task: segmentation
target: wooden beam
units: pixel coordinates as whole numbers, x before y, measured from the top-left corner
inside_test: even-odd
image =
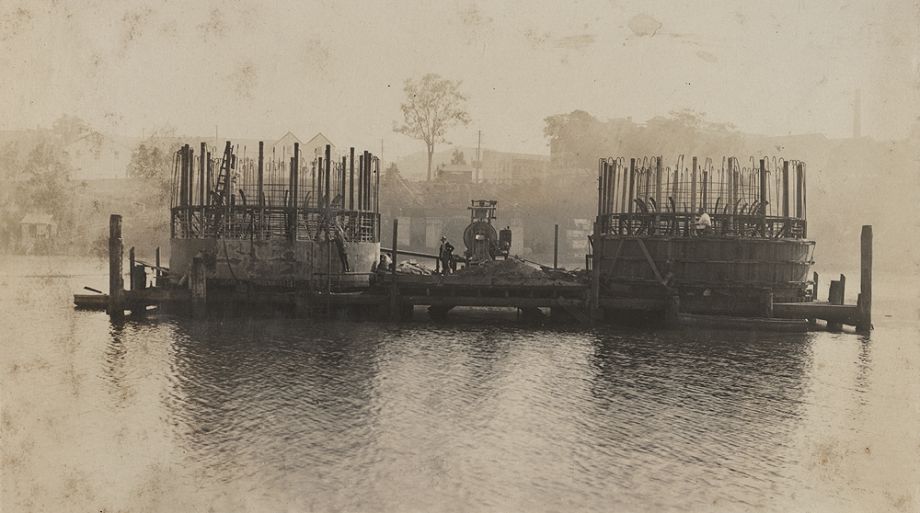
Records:
[[[554,242],[553,249],[554,253],[553,262],[553,269],[558,269],[558,254],[559,232],[559,225],[555,223],[554,228]]]
[[[826,303],[773,303],[773,316],[777,318],[800,319],[821,319],[831,322],[837,322],[842,324],[855,325],[859,322],[860,315],[859,308],[855,305],[838,305]]]
[[[651,256],[644,242],[641,238],[635,238],[637,242],[652,270],[657,281],[661,283],[663,287],[668,287],[665,280],[660,273],[658,268],[654,260]]]
[[[857,330],[861,332],[869,332],[872,328],[872,318],[871,314],[872,302],[872,277],[873,255],[873,234],[871,225],[863,225],[861,232],[860,273],[860,290],[858,303],[860,310],[860,321],[857,325]]]
[[[350,146],[349,155],[349,209],[354,211],[355,207],[355,148]]]
[[[400,303],[398,293],[398,286],[396,269],[398,264],[397,260],[399,255],[398,246],[398,218],[393,218],[392,243],[392,263],[391,276],[392,280],[390,294],[390,316],[391,320],[399,320],[400,314],[399,309]]]
[[[122,267],[123,261],[122,220],[121,215],[113,214],[110,217],[109,229],[110,227],[109,242],[109,290],[108,313],[113,319],[119,319],[123,317],[124,313],[122,298],[124,290],[123,275]]]

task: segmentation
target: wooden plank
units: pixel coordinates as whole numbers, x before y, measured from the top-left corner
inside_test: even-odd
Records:
[[[825,303],[773,303],[773,314],[775,318],[800,319],[822,319],[831,322],[836,322],[844,324],[855,325],[859,320],[859,308],[855,305],[837,305]]]
[[[666,302],[664,298],[640,298],[618,297],[601,297],[599,303],[601,307],[613,310],[659,311],[665,308]]]
[[[79,309],[104,311],[108,308],[109,296],[106,294],[74,294],[73,298],[75,307]]]
[[[636,240],[654,274],[655,278],[664,286],[667,287],[666,282],[661,275],[645,244],[645,242],[641,239],[637,238]]]
[[[478,296],[435,296],[413,295],[403,295],[399,298],[404,302],[416,305],[441,306],[501,307],[570,307],[585,308],[586,305],[584,299],[541,297],[510,297]]]
[[[722,316],[699,315],[695,314],[680,314],[678,318],[681,325],[690,327],[701,328],[727,329],[772,331],[781,332],[805,332],[809,329],[807,321],[803,319],[776,319]]]

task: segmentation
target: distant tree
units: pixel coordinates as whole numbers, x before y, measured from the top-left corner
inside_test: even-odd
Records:
[[[145,143],[140,143],[132,153],[131,159],[128,165],[127,175],[132,178],[139,178],[149,180],[159,179],[168,174],[172,160],[171,155],[166,155],[166,152],[159,147],[155,146],[150,147]]]
[[[432,180],[432,159],[436,143],[446,143],[445,132],[453,126],[470,124],[470,117],[465,108],[466,96],[460,92],[461,82],[444,79],[436,74],[427,74],[417,81],[407,79],[404,86],[406,101],[400,105],[404,120],[402,126],[394,127],[394,131],[425,142],[428,157],[427,174],[428,181]]]
[[[127,169],[127,175],[132,178],[138,178],[150,182],[158,192],[154,199],[158,203],[165,204],[170,188],[175,155],[180,146],[175,138],[171,129],[161,129],[137,145],[133,151]]]
[[[72,205],[72,185],[70,181],[71,167],[69,163],[61,160],[60,155],[53,143],[49,141],[43,141],[32,149],[24,164],[23,175],[24,179],[18,183],[17,197],[21,206],[21,211],[47,212],[54,216],[59,224],[66,225],[71,221]]]
[[[549,140],[551,155],[554,165],[562,169],[582,168],[591,169],[594,165],[594,161],[610,149],[604,147],[603,137],[606,131],[601,122],[589,113],[579,110],[566,114],[558,114],[545,118],[544,134]]]
[[[451,162],[452,165],[465,165],[467,164],[464,153],[460,150],[456,148],[452,151]]]
[[[549,140],[552,163],[557,169],[578,169],[592,171],[596,169],[598,158],[610,156],[626,156],[661,155],[672,157],[681,154],[695,154],[709,155],[724,152],[733,153],[742,146],[742,137],[731,123],[714,123],[706,120],[705,114],[690,110],[671,111],[667,116],[657,116],[642,124],[635,123],[630,119],[621,118],[601,121],[585,111],[577,110],[567,114],[558,114],[545,118],[544,134]]]

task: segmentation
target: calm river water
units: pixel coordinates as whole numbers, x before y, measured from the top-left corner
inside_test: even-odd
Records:
[[[869,338],[848,334],[779,335],[724,331],[703,332],[525,327],[511,320],[482,318],[445,325],[260,320],[208,321],[161,319],[112,325],[104,313],[73,311],[70,296],[84,285],[105,288],[105,270],[100,262],[0,256],[0,372],[2,376],[2,512],[21,511],[220,511],[889,511],[920,511],[920,327],[916,288],[900,297],[877,284],[876,329]]]

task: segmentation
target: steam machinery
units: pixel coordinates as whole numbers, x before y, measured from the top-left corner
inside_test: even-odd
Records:
[[[472,200],[469,208],[471,215],[471,221],[464,231],[463,240],[466,247],[465,255],[468,263],[472,265],[494,260],[498,255],[507,258],[511,245],[511,230],[506,228],[497,233],[495,228],[492,224],[492,220],[496,218],[495,213],[498,201],[494,200]]]

